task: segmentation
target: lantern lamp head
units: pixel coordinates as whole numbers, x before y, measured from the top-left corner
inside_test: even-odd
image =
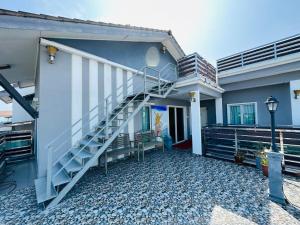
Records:
[[[277,109],[277,107],[279,103],[277,99],[275,97],[271,96],[266,100],[266,101],[265,103],[269,112],[275,112]]]
[[[298,90],[294,90],[295,98],[295,99],[299,99],[297,98],[300,97],[300,89]]]
[[[193,92],[190,92],[188,93],[190,98],[191,103],[192,102],[196,102],[196,93],[192,91]]]
[[[58,50],[56,47],[48,45],[49,46],[46,46],[49,56],[49,62],[50,64],[54,64],[55,60],[55,57]]]

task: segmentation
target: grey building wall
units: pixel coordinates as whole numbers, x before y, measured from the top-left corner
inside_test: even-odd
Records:
[[[63,132],[66,128],[71,126],[71,84],[70,80],[71,74],[71,55],[63,52],[60,52],[56,59],[56,63],[52,65],[48,63],[48,55],[45,48],[41,48],[40,61],[39,91],[39,114],[37,132],[37,142],[38,177],[46,174],[47,162],[47,155],[48,149],[46,148],[48,143],[52,140],[59,134]],[[65,148],[70,146],[70,142],[65,144]]]
[[[161,69],[165,65],[168,63],[176,64],[176,60],[170,55],[167,50],[165,54],[161,51],[162,45],[161,43],[142,42],[114,41],[85,40],[63,39],[50,39],[56,42],[69,46],[107,59],[120,64],[139,70],[143,67],[146,66],[146,62],[145,58],[147,50],[151,47],[155,47],[158,49],[160,57],[159,66],[158,64],[157,69]]]
[[[262,126],[270,126],[270,117],[269,113],[266,108],[265,102],[267,98],[272,95],[278,99],[280,103],[279,104],[278,109],[276,113],[276,121],[277,125],[292,125],[291,105],[290,98],[289,83],[285,83],[283,84],[273,85],[261,87],[240,90],[234,91],[228,91],[223,94],[223,115],[224,123],[227,124],[227,104],[253,102],[257,102],[258,118],[258,124]]]

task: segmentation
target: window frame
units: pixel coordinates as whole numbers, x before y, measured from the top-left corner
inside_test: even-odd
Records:
[[[143,132],[147,132],[152,130],[152,118],[151,118],[152,116],[151,105],[146,104],[145,107],[144,105],[141,111],[142,112],[141,115],[141,119],[142,123],[141,125],[141,129]],[[143,126],[144,120],[143,122],[144,117],[143,119],[143,114],[144,108],[148,108],[149,112],[149,130],[145,130],[144,131]]]
[[[249,126],[253,125],[254,126],[258,124],[258,113],[257,102],[244,102],[242,103],[233,103],[227,104],[227,124],[230,126]],[[244,109],[245,108],[240,106],[247,105],[252,105],[250,104],[254,104],[255,115],[255,119],[254,124],[244,124],[244,117],[243,115],[244,111],[243,111]],[[238,106],[240,107],[241,117],[241,124],[231,124],[230,121],[231,116],[231,112],[230,107],[232,106]]]

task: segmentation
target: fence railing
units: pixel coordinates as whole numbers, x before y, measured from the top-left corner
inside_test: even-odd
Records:
[[[0,162],[2,158],[2,160],[15,161],[24,160],[30,158],[34,155],[33,138],[33,134],[32,130],[21,130],[19,131],[4,131],[0,133]]]
[[[178,72],[179,78],[183,77],[187,77],[191,75],[198,75],[205,79],[210,83],[216,83],[217,79],[216,78],[216,72],[215,68],[197,53],[193,53],[193,54],[186,56],[178,61]]]
[[[237,68],[264,61],[278,58],[284,56],[292,54],[299,53],[300,51],[300,35],[295,36],[284,39],[271,43],[252,49],[233,55],[217,60],[217,67],[218,73],[229,70]]]
[[[265,148],[270,148],[271,142],[271,132],[268,128],[224,127],[212,126],[214,127],[207,127],[203,128],[203,138],[205,155],[214,157],[234,161],[234,154],[238,151],[244,152],[245,158],[245,163],[255,165],[256,152]],[[276,129],[275,133],[277,146],[284,156],[285,171],[300,175],[300,129],[289,129]]]

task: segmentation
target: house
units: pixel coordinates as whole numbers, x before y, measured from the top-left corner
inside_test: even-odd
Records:
[[[66,195],[89,168],[97,164],[108,146],[122,133],[129,133],[130,140],[134,140],[137,132],[155,130],[156,134],[171,136],[173,143],[179,143],[192,137],[193,143],[192,153],[203,155],[201,132],[201,127],[209,125],[269,126],[269,117],[264,102],[271,94],[279,99],[280,106],[276,115],[278,125],[293,127],[300,126],[300,100],[299,49],[300,36],[295,36],[217,60],[217,70],[197,53],[186,55],[170,31],[65,18],[4,10],[0,10],[0,50],[6,54],[0,54],[0,83],[13,99],[14,98],[35,121],[35,135],[36,143],[35,154],[38,170],[38,177],[35,183],[38,203],[49,203],[49,207],[55,206]],[[18,88],[33,87],[32,106],[9,84],[17,84]]]
[[[202,124],[215,123],[222,123],[222,94],[224,90],[218,84],[215,68],[197,53],[186,56],[170,31],[73,19],[4,10],[0,10],[0,49],[3,54],[0,55],[1,69],[0,83],[12,98],[16,100],[35,121],[35,133],[36,145],[35,154],[38,170],[38,177],[35,182],[38,203],[48,203],[49,208],[55,206],[72,188],[91,166],[97,165],[100,157],[115,139],[122,133],[128,133],[132,141],[137,131],[153,130],[160,135],[170,135],[174,144],[186,140],[191,136],[193,140],[193,153],[202,155],[201,132],[201,117],[206,118]],[[31,105],[19,94],[11,84],[17,84],[18,88],[34,86],[34,94]],[[199,106],[202,104],[211,106],[207,111]]]
[[[264,103],[269,96],[274,96],[278,99],[279,103],[278,111],[276,113],[276,122],[278,126],[289,127],[300,127],[300,59],[300,34],[270,43],[217,60],[217,73],[219,84],[225,91],[222,96],[223,102],[223,116],[225,124],[234,125],[249,125],[270,126],[270,117],[268,112]]]

